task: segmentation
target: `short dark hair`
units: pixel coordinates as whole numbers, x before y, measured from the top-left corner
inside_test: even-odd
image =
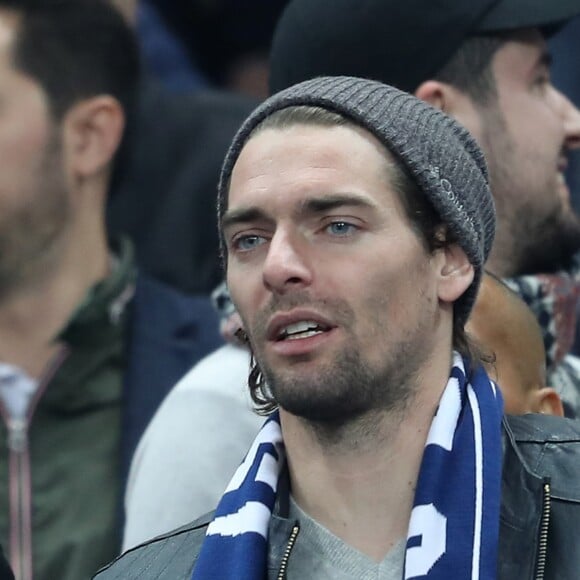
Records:
[[[405,166],[398,158],[383,147],[385,154],[385,161],[388,168],[387,177],[403,206],[407,219],[426,249],[430,253],[456,242],[451,233],[447,231],[440,216]],[[283,129],[298,125],[309,125],[323,127],[343,126],[361,128],[358,123],[340,114],[315,106],[291,106],[276,111],[267,117],[254,128],[248,140],[265,129]],[[249,378],[250,393],[258,411],[262,413],[268,413],[274,410],[276,406],[257,361],[252,354],[251,368]],[[459,353],[477,366],[480,360],[480,353],[465,331],[464,322],[454,315],[453,322],[453,346]],[[221,199],[219,205],[221,214],[220,219],[227,207],[227,200]],[[248,342],[246,333],[242,331],[237,335],[240,340]],[[229,183],[222,191],[229,192]],[[225,246],[222,235],[222,247],[225,255]]]
[[[18,70],[36,80],[47,94],[50,110],[55,120],[61,120],[69,109],[78,101],[101,94],[111,95],[118,100],[127,115],[133,110],[139,77],[139,61],[137,44],[132,31],[119,12],[108,0],[0,0],[0,9],[14,12],[18,18],[16,39],[13,50],[13,63]]]
[[[435,79],[452,85],[469,96],[476,103],[485,105],[497,97],[495,78],[492,71],[492,63],[494,55],[507,41],[508,36],[504,33],[496,33],[488,35],[468,37],[450,59],[435,76]]]

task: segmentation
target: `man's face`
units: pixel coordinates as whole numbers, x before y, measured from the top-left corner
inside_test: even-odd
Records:
[[[440,318],[435,270],[441,250],[430,256],[409,223],[399,200],[389,181],[390,162],[380,144],[365,131],[347,127],[321,127],[297,125],[287,129],[266,129],[252,137],[241,152],[232,174],[227,211],[222,224],[228,253],[227,282],[257,359],[278,404],[291,413],[314,421],[341,422],[372,410],[395,409],[404,404],[417,373],[433,348]]]
[[[549,272],[565,267],[571,257],[580,247],[580,221],[571,207],[569,191],[564,180],[567,149],[577,146],[580,135],[580,113],[551,83],[548,58],[545,42],[538,31],[528,30],[514,35],[496,53],[492,65],[498,97],[485,105],[475,105],[478,114],[477,122],[461,119],[480,141],[487,157],[498,218],[497,234],[488,267],[498,275],[511,276],[528,273]]]
[[[16,21],[12,13],[0,11],[0,296],[16,286],[33,269],[37,260],[51,250],[66,221],[68,206],[60,145],[57,130],[50,118],[46,96],[41,87],[32,79],[16,70],[12,63],[12,48],[16,33]]]

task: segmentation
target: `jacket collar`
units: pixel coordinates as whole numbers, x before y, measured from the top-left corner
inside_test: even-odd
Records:
[[[113,264],[111,272],[107,278],[89,289],[83,301],[76,310],[58,338],[67,344],[72,345],[83,344],[93,341],[100,343],[104,335],[108,335],[113,329],[120,325],[125,313],[127,305],[134,294],[136,274],[132,245],[128,239],[123,238],[114,245],[111,260]]]
[[[515,436],[508,420],[504,419],[503,423],[504,443],[504,453],[498,560],[498,579],[505,580],[516,578],[527,580],[534,577],[540,527],[543,491],[543,479],[533,473],[519,450]],[[271,572],[278,570],[295,522],[288,518],[289,490],[289,481],[287,469],[281,476],[276,507],[270,526],[271,542],[268,558],[268,567]],[[528,555],[522,559],[522,554]]]
[[[505,417],[503,422],[504,444],[504,459],[503,463],[498,560],[498,579],[508,579],[519,578],[523,580],[533,578],[538,547],[539,531],[541,516],[543,485],[542,479],[532,473],[518,448],[514,434]],[[526,554],[525,559],[521,554]]]

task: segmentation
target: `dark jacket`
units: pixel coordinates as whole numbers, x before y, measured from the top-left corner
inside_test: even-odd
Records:
[[[0,514],[0,536],[18,579],[75,580],[88,577],[119,552],[123,489],[132,451],[160,402],[175,383],[201,357],[220,343],[217,319],[208,299],[185,296],[158,282],[142,276],[134,277],[129,251],[120,251],[118,265],[108,278],[92,289],[59,336],[60,351],[41,378],[25,417],[16,416],[4,402],[0,400],[0,496],[6,507]]]
[[[521,417],[509,417],[504,422],[504,461],[502,481],[502,503],[500,521],[499,564],[498,580],[577,580],[580,576],[580,424],[568,420],[540,415],[530,415]],[[152,540],[127,552],[97,574],[94,580],[189,580],[200,550],[212,513],[195,522]],[[289,538],[293,522],[286,520]],[[280,546],[280,555],[284,553],[286,546]]]
[[[219,329],[219,320],[208,296],[184,294],[152,278],[142,275],[137,278],[136,292],[131,304],[127,357],[127,367],[124,382],[124,395],[125,399],[123,433],[123,474],[128,474],[129,463],[136,446],[145,428],[163,399],[176,382],[199,360],[223,344]]]
[[[14,575],[5,557],[0,545],[0,580],[14,580]]]

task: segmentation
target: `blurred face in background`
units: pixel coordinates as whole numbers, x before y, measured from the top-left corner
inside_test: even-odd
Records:
[[[498,383],[504,398],[505,412],[509,414],[542,413],[564,416],[561,400],[554,389],[546,387],[545,351],[541,331],[535,316],[523,301],[500,281],[488,275],[484,275],[479,293],[474,308],[466,326],[468,333],[476,339],[485,354],[495,355],[494,363],[485,365],[490,377]]]
[[[43,89],[35,80],[16,69],[13,63],[13,46],[18,33],[18,18],[14,13],[0,9],[0,295],[17,286],[34,267],[38,259],[54,249],[67,223],[70,209],[59,128],[51,117],[47,97]]]
[[[529,273],[552,272],[566,267],[573,254],[580,249],[580,220],[571,207],[570,194],[564,179],[567,149],[578,147],[580,136],[580,112],[551,84],[548,54],[545,41],[539,31],[531,29],[515,33],[498,49],[491,64],[497,94],[484,104],[472,104],[471,114],[456,116],[475,135],[484,150],[488,162],[498,221],[496,236],[488,267],[495,275],[507,277]]]

